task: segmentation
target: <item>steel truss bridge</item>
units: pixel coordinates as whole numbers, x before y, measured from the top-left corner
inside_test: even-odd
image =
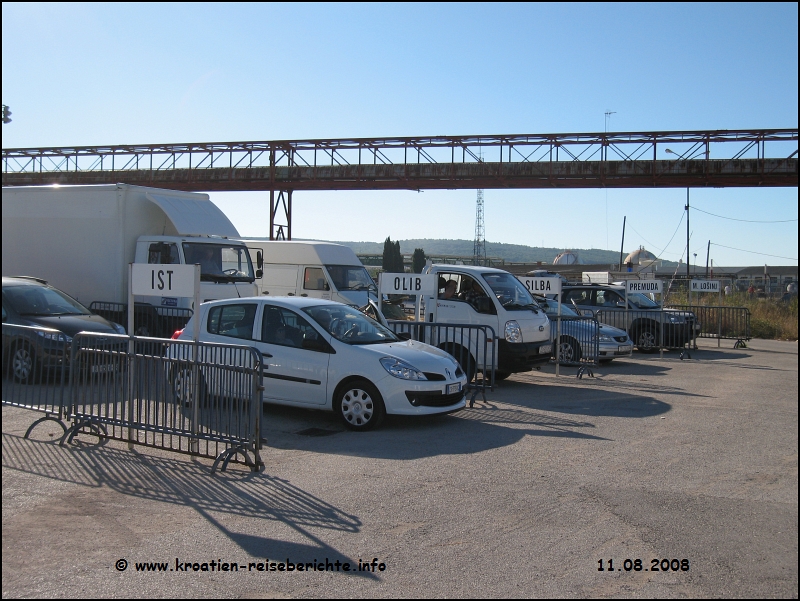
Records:
[[[270,237],[291,239],[292,191],[323,190],[418,190],[429,189],[762,187],[798,185],[798,129],[767,129],[763,130],[739,130],[476,136],[453,136],[289,141],[128,145],[13,149],[3,149],[2,186],[124,183],[189,191],[270,191]]]

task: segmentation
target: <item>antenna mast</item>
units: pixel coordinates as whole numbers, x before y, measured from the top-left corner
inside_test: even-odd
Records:
[[[486,252],[484,234],[484,220],[483,216],[484,208],[484,191],[478,188],[477,196],[475,235],[473,257],[473,264],[483,266],[487,264]]]

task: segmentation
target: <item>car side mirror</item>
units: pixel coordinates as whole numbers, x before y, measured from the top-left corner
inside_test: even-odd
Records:
[[[256,274],[256,278],[262,278],[263,276],[263,270],[261,269],[257,269]]]
[[[257,251],[257,266],[260,271],[263,267],[263,254],[261,250]],[[260,277],[262,276],[257,276]]]
[[[411,339],[411,334],[408,332],[402,332],[396,334],[399,339],[403,341],[407,341]]]

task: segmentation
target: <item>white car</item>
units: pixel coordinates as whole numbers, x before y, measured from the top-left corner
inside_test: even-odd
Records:
[[[295,297],[254,297],[205,302],[178,336],[177,340],[193,340],[193,327],[200,323],[199,339],[204,342],[243,344],[257,348],[263,354],[264,402],[335,411],[351,430],[368,430],[378,425],[385,415],[423,415],[447,413],[464,408],[467,379],[455,359],[444,351],[420,342],[400,338],[391,331],[348,305],[322,299]],[[173,389],[178,400],[189,383],[172,374]],[[219,393],[221,384],[205,380],[202,387],[212,394]],[[185,347],[171,351],[186,355]]]

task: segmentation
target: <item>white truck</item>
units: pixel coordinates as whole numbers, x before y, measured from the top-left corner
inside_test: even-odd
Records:
[[[462,324],[491,326],[496,337],[491,343],[496,345],[495,379],[503,380],[513,373],[528,371],[549,361],[552,351],[550,331],[551,325],[546,313],[536,304],[528,291],[518,279],[507,271],[488,267],[441,264],[432,264],[422,272],[437,276],[437,298],[424,298],[425,312],[423,320],[440,324]],[[469,380],[472,376],[470,365],[484,365],[483,350],[478,346],[469,349],[447,348],[457,359],[469,353],[468,360],[461,361]]]
[[[256,277],[249,253],[232,223],[206,195],[122,184],[104,185],[2,187],[2,276],[22,275],[42,278],[88,306],[94,303],[102,304],[104,316],[123,324],[127,323],[124,313],[128,298],[128,263],[201,265],[201,301],[257,295]],[[154,326],[160,316],[174,315],[180,308],[187,317],[193,301],[189,298],[136,296],[137,334],[172,334],[167,328]]]
[[[358,307],[365,306],[369,300],[377,298],[377,287],[365,268],[351,248],[336,243],[313,241],[271,241],[252,239],[242,240],[251,251],[251,256],[257,259],[258,268],[263,271],[262,277],[256,279],[259,295],[311,297],[332,300]]]

